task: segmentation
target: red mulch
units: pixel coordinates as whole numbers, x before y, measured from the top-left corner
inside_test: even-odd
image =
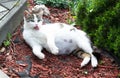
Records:
[[[117,78],[118,75],[120,75],[120,70],[118,70],[118,68],[116,64],[114,64],[112,59],[108,57],[102,55],[100,60],[99,63],[98,67],[94,69],[91,66],[91,64],[89,64],[85,67],[84,68],[80,68],[80,66],[82,59],[80,59],[72,55],[66,55],[56,56],[49,53],[44,50],[43,50],[46,56],[46,58],[42,60],[38,59],[37,57],[32,54],[32,52],[31,48],[27,45],[23,39],[21,29],[22,31],[22,25],[24,24],[21,24],[16,30],[13,34],[12,37],[11,41],[11,45],[8,47],[6,49],[3,53],[0,53],[0,69],[4,71],[6,74],[10,76],[10,78],[19,78],[19,76],[14,73],[11,69],[13,69],[18,72],[20,71],[24,71],[25,67],[29,66],[26,64],[17,64],[16,61],[25,60],[25,56],[30,56],[31,58],[32,64],[32,68],[30,72],[31,76],[33,76],[37,74],[40,74],[39,78]],[[70,15],[69,14],[68,10],[63,9],[63,10],[55,8],[49,8],[51,13],[51,17],[49,18],[52,22],[56,22],[58,21],[63,22],[67,22],[67,18],[72,18],[68,16]],[[18,39],[18,43],[14,43],[14,40]]]

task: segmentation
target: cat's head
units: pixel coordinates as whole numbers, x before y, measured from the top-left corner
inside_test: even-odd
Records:
[[[39,30],[40,26],[41,26],[43,21],[39,16],[39,15],[36,14],[30,11],[26,10],[24,12],[24,23],[27,25],[24,25],[28,28]]]
[[[37,5],[33,7],[31,7],[27,10],[25,10],[24,15],[24,23],[28,24],[26,25],[28,29],[29,28],[34,28],[39,29],[39,26],[42,25],[43,21],[43,17],[41,16],[46,15],[48,15],[46,16],[50,15],[49,9],[44,5]]]

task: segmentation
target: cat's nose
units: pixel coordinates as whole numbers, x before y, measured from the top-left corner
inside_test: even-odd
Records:
[[[38,27],[38,24],[36,24],[34,25]]]

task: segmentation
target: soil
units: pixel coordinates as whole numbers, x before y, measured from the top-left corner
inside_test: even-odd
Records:
[[[20,78],[20,77],[21,76],[21,78],[26,78],[29,76],[29,78],[119,78],[120,76],[120,72],[119,68],[115,62],[114,64],[114,59],[113,59],[109,56],[102,53],[100,58],[98,67],[96,68],[92,68],[91,64],[89,64],[83,68],[80,68],[80,65],[82,61],[82,59],[75,57],[77,56],[71,55],[61,55],[57,56],[53,55],[45,50],[43,50],[43,52],[46,56],[45,59],[41,60],[39,59],[33,54],[31,49],[25,42],[22,35],[23,27],[23,23],[21,23],[16,30],[12,35],[11,42],[10,46],[6,47],[5,46],[5,51],[1,52],[0,55],[0,69],[4,72],[11,78]],[[59,9],[51,7],[49,7],[50,13],[51,11],[51,15],[48,19],[52,21],[53,22],[62,22],[66,23],[68,22],[68,18],[73,20],[69,13],[69,11],[65,9]],[[27,74],[26,77],[24,75],[20,75],[21,74],[17,72],[22,72],[25,74]],[[25,56],[29,56],[30,58],[26,60]],[[26,67],[30,67],[27,71]],[[32,65],[31,67],[29,66]],[[32,77],[35,76],[37,77]],[[46,18],[45,16],[44,18]],[[2,47],[4,47],[3,45]],[[29,72],[30,70],[30,74]]]

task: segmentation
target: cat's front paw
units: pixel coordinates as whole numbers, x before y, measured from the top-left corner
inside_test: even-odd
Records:
[[[53,47],[52,49],[51,47],[51,53],[55,55],[57,55],[59,53],[59,49],[57,47]]]
[[[33,52],[35,56],[36,55],[39,59],[44,59],[45,57],[45,55],[43,53],[39,52]]]

